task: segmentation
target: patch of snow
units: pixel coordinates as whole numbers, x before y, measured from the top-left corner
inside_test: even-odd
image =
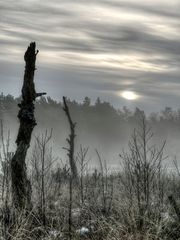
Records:
[[[76,231],[79,235],[84,236],[90,232],[88,228],[84,227],[80,228],[82,229],[79,229]]]

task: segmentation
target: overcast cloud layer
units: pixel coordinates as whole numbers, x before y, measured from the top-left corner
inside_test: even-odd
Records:
[[[0,73],[1,91],[15,95],[20,95],[24,67],[23,56],[25,50],[30,41],[36,41],[40,52],[37,60],[36,85],[38,89],[59,100],[65,95],[80,101],[84,96],[88,96],[95,100],[97,96],[110,102],[117,107],[125,105],[132,107],[138,106],[148,111],[155,111],[167,106],[180,107],[180,5],[179,0],[123,0],[85,0],[79,1],[71,0],[42,0],[8,0],[4,1],[0,0]],[[134,91],[140,97],[135,101],[129,101],[120,97],[120,93],[126,90]]]

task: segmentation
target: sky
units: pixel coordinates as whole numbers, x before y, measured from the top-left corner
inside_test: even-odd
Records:
[[[61,100],[63,95],[81,102],[86,95],[94,101],[98,96],[104,101],[108,101],[116,107],[120,108],[125,105],[131,108],[139,107],[149,112],[158,111],[167,106],[175,108],[180,108],[180,0],[93,0],[89,1],[85,0],[15,0],[0,0],[0,80],[1,92],[19,97],[23,78],[24,64],[23,55],[30,41],[36,41],[39,52],[37,59],[37,68],[35,79],[37,91],[46,91],[48,95],[57,100]]]

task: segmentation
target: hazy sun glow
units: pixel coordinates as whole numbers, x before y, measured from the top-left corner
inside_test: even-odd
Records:
[[[122,91],[122,93],[121,91],[119,95],[124,98],[128,100],[135,100],[139,98],[139,97],[135,92],[131,91]]]

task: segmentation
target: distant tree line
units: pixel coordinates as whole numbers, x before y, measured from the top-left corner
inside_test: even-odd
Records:
[[[106,101],[102,101],[98,96],[94,104],[93,105],[90,98],[86,96],[82,102],[78,102],[75,100],[66,99],[72,111],[78,112],[84,112],[84,115],[89,114],[98,114],[96,115],[107,114],[111,117],[113,116],[118,118],[122,120],[131,121],[139,115],[139,113],[142,113],[143,111],[137,107],[133,110],[129,109],[125,106],[124,106],[120,109],[116,109],[113,105]],[[148,119],[153,122],[166,121],[171,121],[176,122],[180,121],[180,108],[175,110],[171,107],[165,107],[164,109],[159,112],[153,112],[148,115]],[[0,95],[0,113],[2,116],[3,112],[9,111],[9,113],[10,113],[17,110],[17,104],[21,99],[21,97],[15,97],[10,94],[4,95],[3,92]],[[49,96],[47,97],[42,97],[36,101],[36,105],[43,111],[44,106],[45,107],[52,108],[57,108],[62,107],[62,102],[54,100],[54,99]]]

